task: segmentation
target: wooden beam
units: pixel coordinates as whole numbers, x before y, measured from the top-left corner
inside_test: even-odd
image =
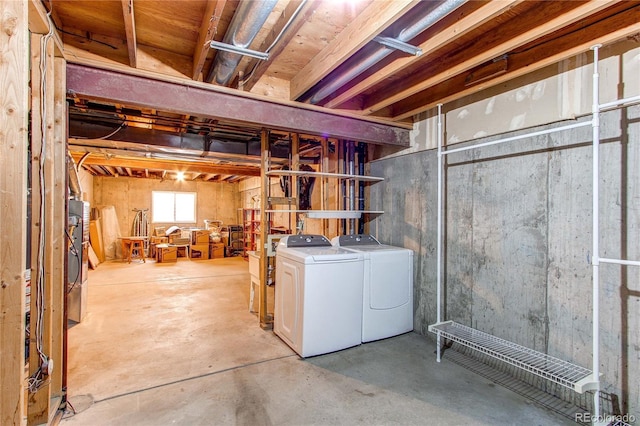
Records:
[[[377,119],[363,119],[355,115],[335,112],[325,108],[281,102],[231,89],[224,90],[220,87],[201,83],[182,84],[125,73],[93,68],[69,63],[67,73],[67,89],[70,94],[91,99],[122,103],[133,106],[154,108],[168,112],[183,114],[252,126],[324,136],[341,137],[351,140],[373,143],[403,146],[409,146],[409,126]],[[211,108],[211,105],[224,105],[224,108]]]
[[[66,130],[67,114],[66,91],[66,61],[62,58],[55,58],[53,87],[54,104],[53,117],[54,121],[53,132],[53,153],[51,167],[53,171],[52,193],[53,203],[53,217],[49,224],[52,234],[52,258],[53,266],[51,279],[52,287],[52,342],[51,359],[58,360],[51,376],[51,397],[60,399],[64,396],[63,387],[63,370],[67,367],[62,364],[66,357],[64,353],[63,342],[63,334],[65,318],[64,311],[64,306],[66,295],[66,279],[65,272],[67,244],[66,230],[67,218],[68,181],[67,172],[67,149]]]
[[[245,176],[260,176],[259,167],[219,165],[208,163],[178,160],[148,158],[116,157],[108,159],[103,155],[96,155],[92,154],[84,160],[84,165],[98,165],[110,168],[113,174],[116,173],[112,168],[117,166],[151,170],[161,170],[173,172],[186,172],[199,173],[222,174],[229,174]],[[72,156],[76,162],[82,155],[82,153],[72,153]]]
[[[202,72],[206,58],[210,50],[210,41],[213,40],[218,28],[223,11],[227,3],[227,0],[208,0],[207,3],[193,57],[193,64],[192,79],[202,81]]]
[[[505,82],[588,51],[595,44],[608,44],[616,42],[639,32],[640,12],[640,5],[602,20],[593,25],[571,33],[547,43],[542,44],[531,49],[526,56],[515,56],[509,59],[507,72],[497,77],[472,86],[465,87],[466,74],[458,74],[436,89],[429,89],[419,93],[403,101],[402,106],[397,108],[394,119],[402,120],[429,109],[440,103],[450,102],[468,95]]]
[[[133,0],[121,0],[121,2],[123,13],[124,23],[126,34],[127,45],[129,60],[129,65],[135,69],[137,66],[137,49],[136,30],[134,13]]]
[[[502,14],[524,0],[503,0],[488,2],[480,8],[467,15],[463,15],[456,19],[445,29],[436,33],[426,41],[418,46],[425,53],[434,52],[443,46],[456,40],[494,18]],[[358,95],[369,89],[379,82],[388,78],[408,67],[420,61],[420,56],[403,56],[388,64],[374,73],[357,82],[354,86],[350,87],[344,92],[324,104],[327,108],[335,108]],[[454,12],[457,18],[458,12]]]
[[[271,58],[277,58],[282,52],[296,36],[303,25],[310,18],[321,3],[319,0],[309,0],[304,5],[300,12],[279,41],[269,52]],[[261,45],[259,51],[265,52],[271,45],[300,5],[301,0],[298,0],[288,3],[271,32]],[[267,61],[251,60],[245,71],[245,80],[243,90],[250,91],[260,79],[262,75],[266,72],[273,60]]]
[[[303,68],[292,78],[290,86],[290,99],[295,100],[341,64],[366,44],[382,32],[419,2],[412,0],[395,0],[393,1],[375,1],[360,14],[325,48],[320,52]]]
[[[0,162],[3,170],[0,179],[0,223],[5,224],[0,234],[0,329],[0,425],[24,425],[25,403],[25,283],[26,255],[27,179],[27,163],[29,100],[29,15],[27,2],[8,0],[0,0],[0,27],[0,52],[4,53],[0,66],[0,106],[3,112],[0,116]]]
[[[375,94],[367,100],[362,112],[366,114],[371,114],[406,98],[445,81],[453,76],[466,71],[509,52],[518,47],[533,41],[591,15],[596,12],[612,5],[617,1],[590,1],[559,14],[551,19],[545,20],[543,24],[529,29],[514,37],[510,37],[502,42],[488,48],[482,49],[474,56],[464,52],[464,60],[450,67],[446,67],[442,72],[425,79],[418,79],[410,86],[390,96],[388,92],[382,91]],[[552,7],[565,8],[563,6],[549,2]]]
[[[272,328],[273,324],[273,318],[268,315],[267,293],[268,261],[266,250],[267,237],[270,231],[268,225],[269,215],[266,211],[268,208],[269,186],[269,178],[266,173],[270,167],[270,145],[269,140],[270,136],[268,130],[263,129],[261,133],[261,163],[260,174],[261,188],[260,207],[261,205],[260,216],[261,223],[260,232],[260,247],[258,251],[260,252],[259,265],[260,269],[259,274],[259,292],[258,315],[261,328],[266,329]]]
[[[29,376],[38,380],[39,384],[29,392],[28,411],[28,424],[49,424],[52,392],[51,376],[47,370],[49,360],[53,360],[53,365],[63,360],[52,359],[52,330],[53,286],[52,273],[54,265],[53,251],[51,247],[53,240],[53,227],[51,223],[54,217],[53,182],[55,178],[53,159],[53,126],[54,102],[53,43],[49,42],[45,44],[45,52],[41,52],[42,34],[32,34],[31,39],[32,66],[31,71],[31,116],[32,124],[31,151],[32,185],[31,216],[32,220],[31,233],[31,323],[29,370]],[[42,56],[46,56],[47,65],[41,74]]]

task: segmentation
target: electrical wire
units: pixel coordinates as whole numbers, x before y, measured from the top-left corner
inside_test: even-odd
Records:
[[[70,242],[69,252],[76,258],[77,262],[77,269],[76,276],[73,281],[73,283],[67,290],[67,294],[70,294],[73,289],[77,286],[79,281],[82,264],[81,256],[74,244],[74,240],[72,236],[66,228],[65,233]]]
[[[44,280],[45,274],[44,264],[45,240],[47,226],[45,218],[45,171],[47,142],[46,138],[47,122],[47,68],[48,64],[47,47],[49,42],[53,35],[54,28],[52,24],[49,11],[47,17],[49,32],[40,39],[40,56],[39,60],[40,82],[40,107],[41,143],[39,155],[39,197],[40,195],[38,246],[37,265],[38,273],[36,281],[36,315],[35,344],[39,359],[38,368],[27,381],[29,392],[34,393],[47,382],[46,375],[42,367],[48,363],[48,358],[43,349],[43,334],[45,291],[45,284]]]
[[[127,125],[126,121],[122,121],[118,128],[115,129],[115,130],[108,134],[104,136],[93,138],[86,137],[80,136],[73,136],[73,138],[78,139],[85,139],[102,140],[107,139],[115,134]]]

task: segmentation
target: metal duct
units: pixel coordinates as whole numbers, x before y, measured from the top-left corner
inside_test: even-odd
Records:
[[[348,67],[337,76],[330,75],[326,82],[316,86],[319,88],[312,90],[313,94],[309,101],[313,104],[317,104],[330,95],[334,93],[340,88],[383,59],[395,50],[382,45],[378,45],[372,53],[363,60]],[[425,15],[412,16],[413,20],[409,23],[407,27],[400,31],[396,39],[403,42],[408,42],[466,2],[468,0],[448,0],[443,3]]]
[[[75,200],[82,200],[82,191],[79,176],[73,158],[67,153],[67,163],[69,179],[69,185],[70,197]]]
[[[244,0],[240,2],[222,42],[246,49],[249,47],[277,3],[277,0],[264,0],[260,1]],[[216,84],[227,85],[232,79],[240,61],[244,55],[223,51],[219,51],[216,55],[207,79],[208,83],[214,80]]]

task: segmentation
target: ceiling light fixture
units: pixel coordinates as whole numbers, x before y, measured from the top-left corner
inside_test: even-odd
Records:
[[[269,60],[269,54],[262,52],[244,48],[230,44],[220,42],[213,40],[210,43],[210,47],[216,49],[238,54],[248,56],[262,60]]]
[[[184,172],[177,172],[176,176],[176,180],[181,182],[185,180],[185,176]]]

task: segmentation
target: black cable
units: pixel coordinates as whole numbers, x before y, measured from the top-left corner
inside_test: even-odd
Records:
[[[73,289],[78,285],[82,265],[82,261],[81,256],[74,244],[73,237],[69,233],[68,229],[65,229],[65,233],[67,237],[71,243],[69,250],[70,254],[72,254],[77,260],[78,265],[77,268],[77,272],[76,276],[73,281],[73,283],[67,290],[67,294],[70,294]]]
[[[56,26],[57,31],[66,34],[80,38],[82,38],[90,41],[93,42],[101,44],[111,48],[114,50],[118,50],[118,48],[112,45],[102,41],[96,40],[88,36],[84,36],[79,34],[77,34],[61,29]]]

